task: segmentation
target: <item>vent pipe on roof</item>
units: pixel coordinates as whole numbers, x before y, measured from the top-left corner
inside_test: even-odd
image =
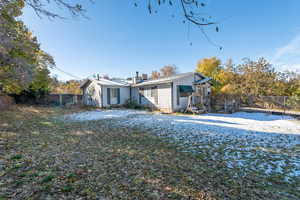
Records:
[[[142,74],[142,80],[147,80],[148,79],[148,75],[146,74]]]
[[[133,79],[133,83],[136,84],[142,81],[141,78],[140,76],[139,78],[139,73],[140,72],[136,71],[136,75]]]

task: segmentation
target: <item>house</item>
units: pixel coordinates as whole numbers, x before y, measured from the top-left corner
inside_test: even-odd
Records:
[[[88,79],[81,84],[80,88],[82,89],[83,93],[83,103],[86,105],[90,105],[100,107],[102,108],[116,105],[123,105],[129,98],[130,100],[130,84],[125,82],[108,80],[106,79],[92,80]]]
[[[131,100],[144,107],[148,107],[170,113],[170,112],[181,111],[186,109],[189,103],[189,97],[193,94],[194,98],[192,100],[192,104],[209,104],[210,88],[210,78],[208,78],[199,73],[193,72],[189,72],[187,73],[177,74],[172,76],[159,78],[154,80],[147,80],[146,76],[139,77],[138,74],[133,78],[133,82],[131,83],[126,82],[102,79],[98,80],[87,80],[80,86],[83,90],[83,98],[84,104],[97,106],[100,107],[109,107],[115,105],[123,105],[127,100]]]
[[[145,81],[131,85],[132,89],[131,98],[137,102],[141,105],[154,108],[160,110],[164,112],[171,112],[180,111],[186,109],[188,104],[188,98],[192,93],[199,94],[199,97],[203,97],[202,99],[209,97],[210,93],[210,79],[206,77],[199,73],[192,72],[174,75],[169,77],[165,77],[154,80]],[[199,102],[204,100],[197,100],[195,98],[193,103]]]

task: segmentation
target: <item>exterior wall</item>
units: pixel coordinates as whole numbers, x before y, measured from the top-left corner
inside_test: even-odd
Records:
[[[131,89],[131,100],[132,100],[139,104],[139,89],[136,87],[135,87]]]
[[[151,88],[156,87],[155,96],[151,97],[142,95],[140,98],[139,89],[140,88],[132,88],[132,99],[135,101],[139,104],[143,106],[149,107],[160,110],[164,112],[172,112],[172,97],[171,84],[158,84],[160,85],[155,85],[140,87],[144,89],[144,91]]]
[[[137,103],[141,105],[158,109],[164,112],[170,112],[179,111],[187,108],[188,101],[188,97],[179,97],[179,102],[177,94],[179,96],[177,89],[179,85],[185,85],[192,86],[194,91],[196,91],[196,86],[195,88],[194,82],[203,78],[195,73],[185,77],[173,81],[172,83],[168,83],[138,87],[120,87],[120,104],[118,105],[123,105],[129,99],[133,100]],[[99,86],[97,83],[93,82],[84,89],[84,93],[83,102],[88,105],[108,107],[112,105],[117,105],[117,99],[110,99],[111,103],[109,106],[108,102],[107,93],[107,88],[117,88],[119,87],[107,86]],[[153,96],[144,96],[144,94],[140,94],[140,87],[146,90],[152,88],[155,87],[155,92]],[[209,83],[207,87],[210,87]]]
[[[86,105],[90,105],[100,107],[108,107],[112,105],[122,105],[126,103],[126,102],[130,97],[130,87],[121,87],[105,86],[101,86],[96,83],[97,82],[91,82],[83,91],[83,103]],[[111,103],[110,105],[108,104],[107,93],[107,88],[120,88],[120,104],[117,104],[118,102],[117,98],[111,99]],[[102,101],[103,99],[103,103]]]
[[[162,111],[168,113],[172,112],[172,91],[171,84],[160,84],[162,85],[158,85],[158,108]]]
[[[148,95],[147,97],[146,94],[148,91],[148,94],[151,94],[151,88],[154,86],[146,86],[142,88],[144,89],[143,92],[143,96],[141,98],[141,105],[153,108],[157,108],[157,106],[155,102],[155,98],[153,95],[153,97]]]
[[[91,82],[88,86],[84,88],[83,93],[83,102],[85,105],[89,105],[94,106],[101,107],[101,87],[97,84],[95,82]]]
[[[120,104],[117,104],[117,98],[113,99],[111,97],[111,104],[108,104],[107,92],[107,88],[119,88],[117,87],[107,86],[102,86],[103,103],[103,107],[108,107],[114,105],[121,105],[125,104],[128,99],[130,99],[130,87],[119,87],[120,88]]]
[[[120,104],[122,104],[122,105],[126,103],[130,98],[130,87],[122,87],[120,90]]]
[[[188,76],[181,79],[175,80],[173,83],[173,111],[180,111],[182,109],[186,109],[187,107],[188,101],[188,97],[179,97],[179,103],[178,105],[178,100],[177,95],[179,95],[177,90],[177,86],[182,85],[189,85],[193,87],[194,90],[195,88],[193,84],[195,80],[196,76],[199,78],[198,75],[191,75],[192,76]]]

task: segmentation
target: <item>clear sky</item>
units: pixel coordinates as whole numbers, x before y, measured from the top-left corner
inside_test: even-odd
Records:
[[[205,29],[213,42],[224,46],[222,51],[210,44],[195,26],[182,23],[182,17],[180,7],[175,4],[172,8],[166,6],[158,9],[158,13],[150,15],[144,3],[136,8],[132,0],[98,0],[93,4],[89,3],[83,4],[87,11],[88,19],[81,18],[61,20],[62,19],[51,20],[37,17],[31,9],[25,8],[22,18],[31,31],[36,35],[43,49],[54,57],[58,67],[79,77],[85,78],[96,73],[102,75],[107,74],[111,77],[131,77],[137,70],[141,73],[149,73],[168,64],[175,64],[181,72],[193,71],[198,60],[205,57],[216,56],[224,62],[231,57],[236,64],[241,63],[241,59],[247,57],[254,59],[263,56],[276,65],[278,70],[291,69],[300,69],[300,0],[228,0],[224,1],[216,0],[209,0],[204,12],[208,13],[213,16],[219,21],[220,33],[215,33],[215,27]],[[51,74],[57,74],[59,79],[66,80],[73,78],[54,69]],[[67,13],[61,13],[69,17]]]

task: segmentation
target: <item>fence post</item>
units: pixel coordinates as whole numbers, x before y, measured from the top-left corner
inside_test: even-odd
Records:
[[[63,102],[62,95],[62,94],[59,94],[59,103],[61,107],[63,103],[62,100]]]
[[[284,114],[286,114],[286,96],[284,96]]]
[[[225,113],[227,113],[227,100],[225,96],[224,109]]]
[[[78,100],[78,96],[76,95],[74,95],[73,98],[73,104],[77,104]]]

